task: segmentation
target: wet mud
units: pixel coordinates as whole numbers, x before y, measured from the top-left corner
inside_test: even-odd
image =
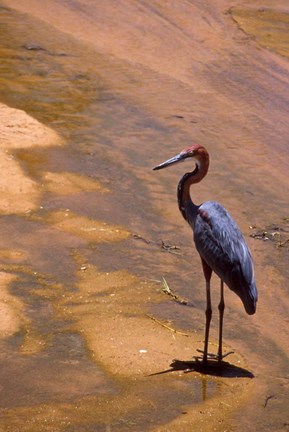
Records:
[[[1,151],[0,206],[0,431],[164,431],[287,430],[289,426],[288,407],[288,312],[289,308],[288,287],[288,86],[289,74],[286,2],[238,2],[214,1],[208,5],[195,1],[178,4],[171,2],[109,2],[77,1],[61,3],[52,1],[43,8],[35,0],[8,0],[0,4],[1,41],[0,110]],[[203,343],[205,295],[202,272],[190,231],[178,213],[175,193],[177,181],[185,166],[154,174],[151,168],[193,142],[204,143],[211,154],[211,167],[207,178],[192,191],[196,203],[214,198],[225,205],[240,225],[253,254],[260,297],[256,315],[246,316],[238,297],[226,290],[224,352],[234,351],[220,369],[213,364],[205,370],[190,363]],[[218,329],[217,311],[219,282],[213,281],[214,310],[209,351],[216,352]],[[167,296],[164,292],[163,277],[176,296]]]

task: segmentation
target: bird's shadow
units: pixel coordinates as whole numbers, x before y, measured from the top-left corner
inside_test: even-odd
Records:
[[[170,363],[171,368],[166,370],[150,374],[149,376],[152,376],[164,374],[177,371],[183,371],[184,373],[197,372],[205,375],[222,377],[227,378],[254,378],[254,375],[248,370],[224,361],[219,362],[215,360],[210,360],[205,364],[198,360],[190,360],[186,361],[175,359]]]

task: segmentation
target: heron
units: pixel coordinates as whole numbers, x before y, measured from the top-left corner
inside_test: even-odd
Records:
[[[195,245],[200,256],[206,285],[206,309],[205,314],[206,320],[205,329],[204,350],[199,350],[203,355],[195,357],[199,362],[200,358],[205,366],[208,362],[208,358],[216,360],[220,363],[227,354],[223,355],[222,345],[223,323],[225,306],[224,297],[224,283],[239,296],[247,313],[251,315],[255,313],[258,295],[254,277],[254,268],[251,253],[239,228],[229,213],[222,205],[215,201],[207,201],[198,206],[191,200],[190,189],[191,185],[198,183],[206,176],[209,168],[209,154],[205,147],[201,145],[195,144],[183,150],[179,154],[156,166],[153,170],[159,170],[186,160],[192,158],[195,164],[193,170],[184,174],[178,184],[177,194],[179,210],[184,218],[192,228]],[[212,315],[210,284],[213,271],[220,279],[220,301],[218,305],[219,313],[219,337],[217,354],[208,353],[209,334]]]

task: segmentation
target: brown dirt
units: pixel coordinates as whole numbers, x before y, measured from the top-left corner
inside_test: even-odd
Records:
[[[209,4],[197,2],[94,2],[86,0],[61,3],[52,0],[43,6],[37,0],[7,0],[0,10],[3,70],[0,80],[1,100],[9,106],[1,105],[0,200],[1,315],[0,404],[3,409],[0,430],[139,431],[284,430],[288,429],[288,278],[288,249],[249,236],[252,226],[278,225],[279,232],[286,232],[288,213],[288,40],[287,36],[288,6],[282,1],[233,2],[217,0]],[[175,200],[176,170],[152,174],[151,167],[184,148],[192,139],[205,144],[212,155],[209,177],[193,192],[197,203],[212,198],[222,202],[232,213],[244,232],[253,254],[260,297],[256,316],[246,317],[236,296],[226,292],[225,350],[236,350],[230,361],[236,368],[226,368],[221,375],[214,369],[186,374],[170,365],[175,358],[189,359],[202,344],[204,316],[204,289],[199,259],[192,247],[191,234],[178,213]],[[183,306],[160,293],[163,275],[176,292],[189,299],[189,306]],[[217,319],[213,315],[210,349],[216,351]],[[164,249],[162,241],[180,249]]]
[[[24,173],[18,161],[14,159],[13,152],[16,149],[25,149],[37,146],[47,147],[52,145],[55,146],[59,145],[61,141],[57,134],[22,111],[10,108],[2,104],[0,105],[1,127],[1,143],[0,166],[1,173],[0,196],[0,214],[23,213],[35,209],[41,195],[36,183]]]

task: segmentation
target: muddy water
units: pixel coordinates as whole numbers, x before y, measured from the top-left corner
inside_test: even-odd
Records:
[[[24,208],[11,204],[1,210],[0,230],[1,282],[1,394],[1,430],[129,431],[240,430],[284,430],[288,429],[288,246],[288,87],[289,67],[286,53],[289,43],[282,30],[287,23],[285,4],[274,2],[277,12],[261,12],[259,6],[228,9],[233,4],[215,0],[208,6],[193,1],[183,4],[105,2],[100,6],[91,1],[50,2],[44,11],[34,0],[25,2],[7,1],[0,10],[1,30],[1,102],[24,111],[56,132],[60,138],[52,145],[14,146],[5,150],[37,190],[33,201]],[[222,202],[239,222],[254,255],[260,297],[257,316],[247,317],[233,294],[227,293],[225,348],[236,352],[229,359],[234,368],[225,368],[221,377],[214,369],[207,375],[194,372],[187,374],[170,366],[174,358],[190,359],[202,343],[204,299],[203,280],[198,258],[192,247],[191,235],[178,213],[175,200],[176,182],[184,166],[161,173],[152,173],[150,168],[193,141],[204,142],[212,155],[210,175],[194,193],[197,202],[213,198]],[[161,293],[163,276],[175,292],[188,299],[188,306],[182,305]],[[216,350],[217,321],[215,313],[212,325],[211,349]],[[275,35],[269,47],[264,41],[264,30]],[[214,290],[215,308],[219,298]]]

